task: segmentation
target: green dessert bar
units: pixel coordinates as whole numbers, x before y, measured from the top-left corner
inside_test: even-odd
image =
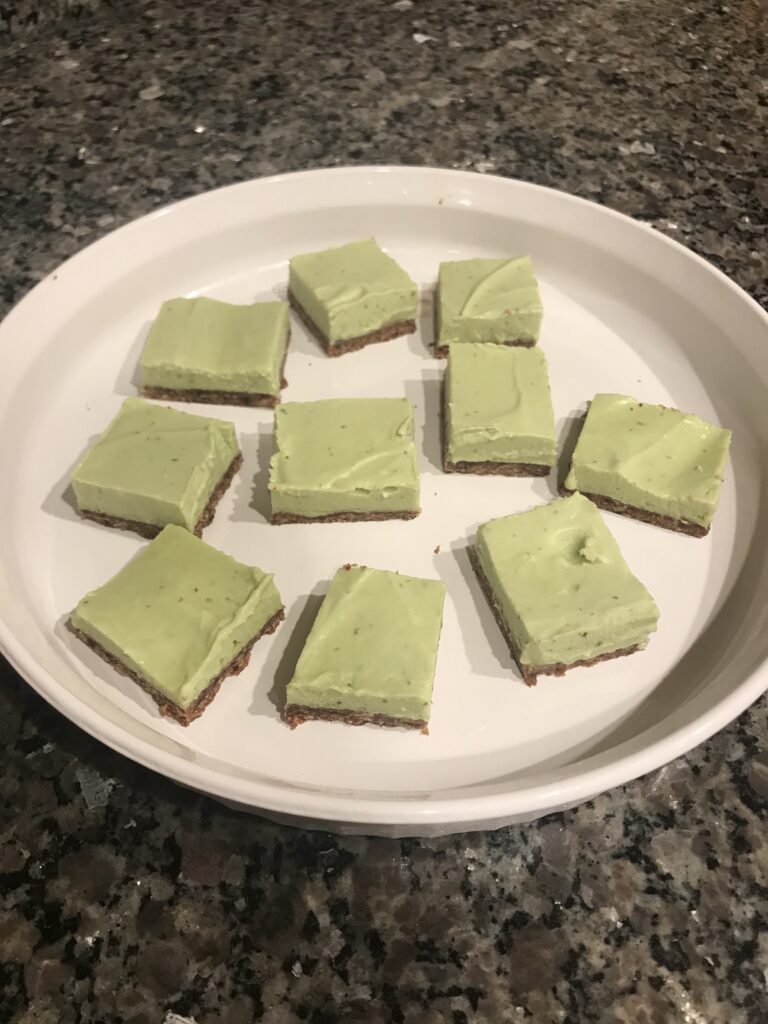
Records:
[[[506,345],[533,346],[538,341],[543,315],[543,308],[530,257],[523,256],[508,259],[480,258],[440,263],[435,309],[435,355],[446,356],[449,344],[488,343]]]
[[[310,719],[332,720],[354,725],[369,724],[427,730],[446,587],[441,581],[404,576],[397,573],[358,566],[344,566],[334,576],[288,686],[283,718],[292,728]]]
[[[533,686],[539,674],[561,675],[571,668],[589,665],[642,650],[656,627],[659,613],[656,604],[644,585],[633,575],[595,505],[579,493],[535,509],[488,522],[479,528],[471,557],[483,589],[525,682]]]
[[[449,352],[443,399],[443,467],[446,472],[527,476],[544,476],[550,472],[556,457],[554,418],[545,356],[539,348],[506,347],[493,344],[452,345]]]
[[[247,665],[252,645],[262,635],[273,632],[283,617],[282,603],[272,575],[242,564],[176,526],[169,526],[108,582],[86,595],[72,612],[67,625],[75,635],[121,673],[139,684],[155,701],[161,713],[185,726],[198,717],[212,700],[225,676],[239,673]]]
[[[598,394],[591,402],[572,456],[570,470],[564,482],[563,493],[583,492],[602,508],[700,538],[707,534],[717,507],[731,438],[731,431],[710,424],[696,416],[672,408],[640,402],[628,395]]]
[[[284,383],[283,372],[289,336],[288,304],[284,302],[261,302],[248,305],[237,305],[203,297],[174,299],[164,302],[149,332],[141,358],[141,393],[146,397],[183,401],[263,407],[275,407]]]
[[[198,416],[157,405],[135,398],[128,398],[112,422],[86,453],[74,471],[71,481],[79,514],[103,525],[134,531],[145,537],[154,537],[167,524],[177,524],[199,535],[212,519],[217,505],[242,461],[234,427],[230,422]]]
[[[329,399],[312,402],[280,404],[275,413],[275,453],[271,459],[269,484],[273,523],[323,522],[414,518],[419,512],[419,480],[412,408],[406,399],[372,399]]]
[[[359,349],[371,343],[385,341],[415,331],[418,297],[417,286],[395,260],[384,252],[372,238],[321,251],[299,255],[290,260],[289,277],[289,301],[305,324],[321,343],[328,355],[335,356]]]

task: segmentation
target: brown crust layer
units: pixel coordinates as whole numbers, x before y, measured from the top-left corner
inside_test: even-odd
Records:
[[[546,477],[551,471],[553,467],[529,463],[509,463],[486,460],[474,462],[466,461],[450,462],[447,455],[447,424],[446,393],[445,380],[441,387],[441,436],[442,466],[445,473],[458,473],[478,475],[501,475],[515,477]]]
[[[496,344],[500,344],[509,347],[535,347],[536,341],[532,339],[522,339],[516,339],[506,340],[502,342],[490,342]],[[434,353],[437,358],[447,358],[449,350],[449,345],[434,345]]]
[[[280,397],[264,393],[238,392],[202,389],[179,389],[147,385],[142,385],[139,392],[143,397],[162,400],[248,407],[275,408],[280,401]],[[290,330],[289,330],[280,371],[281,388],[286,388],[287,382],[284,373],[290,339]]]
[[[240,651],[235,657],[211,682],[191,706],[185,709],[179,707],[158,691],[148,682],[104,649],[100,644],[78,629],[68,620],[66,624],[68,629],[81,641],[98,655],[118,672],[138,684],[156,702],[161,715],[172,718],[181,725],[186,726],[199,717],[215,697],[224,679],[229,676],[239,674],[248,664],[253,646],[262,636],[273,633],[285,616],[282,607],[265,625]]]
[[[197,389],[175,389],[152,386],[142,386],[139,393],[145,398],[174,401],[249,407],[275,408],[280,400],[279,396],[255,393],[220,391]],[[287,383],[283,377],[281,387],[287,387]]]
[[[217,506],[243,462],[243,455],[239,452],[214,489],[194,528],[193,532],[197,537],[201,537],[203,531],[213,520]],[[77,509],[81,518],[87,519],[108,527],[132,531],[147,539],[151,539],[157,536],[165,527],[82,509]]]
[[[341,722],[348,725],[358,726],[368,724],[385,727],[417,729],[421,730],[424,735],[428,734],[428,723],[423,720],[415,720],[380,714],[369,714],[348,710],[337,710],[294,704],[287,704],[282,713],[282,718],[292,729],[309,720],[317,720]]]
[[[324,523],[347,522],[381,521],[390,520],[412,520],[420,514],[420,509],[414,510],[383,512],[342,512],[316,517],[303,516],[285,512],[272,513],[270,521],[273,525],[278,525],[302,523]]]
[[[414,333],[416,329],[415,320],[400,321],[364,335],[357,337],[343,340],[332,344],[310,317],[292,293],[289,292],[288,299],[291,307],[308,330],[320,343],[328,356],[335,357],[361,349],[370,344],[388,341],[400,336]]]
[[[502,614],[496,603],[491,587],[481,568],[474,548],[469,548],[469,554],[472,565],[497,623],[508,644],[511,653],[526,685],[531,686],[536,685],[538,675],[550,675],[561,676],[571,669],[578,667],[590,667],[602,662],[630,655],[642,649],[639,644],[603,654],[593,658],[578,660],[568,664],[557,663],[540,666],[525,666],[520,662],[518,651]]]
[[[551,467],[529,463],[508,463],[489,461],[480,461],[476,462],[460,461],[455,463],[447,461],[444,455],[443,462],[443,468],[446,473],[458,473],[482,475],[501,475],[515,477],[546,477],[551,471]]]
[[[655,513],[628,505],[609,497],[589,492],[580,492],[600,508],[644,522],[680,533],[699,538],[705,537],[709,532],[709,528],[683,520]],[[565,497],[572,495],[574,491],[562,485],[559,490],[560,494]]]

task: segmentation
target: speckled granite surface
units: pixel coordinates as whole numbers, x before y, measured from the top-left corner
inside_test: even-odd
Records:
[[[652,776],[535,826],[429,841],[392,841],[305,834],[236,814],[173,786],[101,748],[41,703],[6,667],[0,670],[0,737],[6,752],[0,788],[0,1021],[28,1024],[238,1024],[295,1022],[583,1022],[647,1024],[763,1024],[768,1018],[768,837],[768,715],[764,700],[709,743]],[[766,302],[765,52],[761,2],[578,2],[328,2],[190,4],[185,0],[105,5],[0,45],[0,195],[2,304],[5,309],[54,265],[106,231],[172,199],[277,170],[360,162],[436,163],[509,174],[570,190],[643,218],[712,259],[759,299]]]

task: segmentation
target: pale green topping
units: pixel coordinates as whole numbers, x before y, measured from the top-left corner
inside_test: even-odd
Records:
[[[554,418],[551,399],[546,358],[540,349],[483,344],[450,346],[446,383],[447,454],[449,461],[489,461],[528,463],[552,466],[555,460]]]
[[[495,601],[509,629],[523,664],[533,667],[561,663],[566,665],[637,645],[643,646],[656,627],[659,612],[650,594],[628,568],[618,546],[593,503],[579,493],[535,509],[486,523],[477,531],[476,554]]]
[[[539,338],[543,309],[530,257],[524,256],[511,259],[494,259],[480,258],[440,263],[438,286],[438,344],[473,343],[535,342]]]
[[[232,423],[181,412],[135,398],[128,398],[112,422],[85,455],[73,473],[72,486],[80,509],[162,527],[171,523],[194,529],[214,490],[240,451]]]
[[[417,286],[400,266],[378,246],[374,239],[370,238],[323,251],[299,255],[290,260],[289,290],[330,343],[363,336],[395,323],[415,319],[418,295]]]
[[[670,408],[640,402],[629,396],[599,393],[592,401],[572,458],[571,468],[565,482],[569,489],[605,496],[633,507],[703,526],[710,525],[716,509],[731,438],[730,430],[714,426],[694,415]]]
[[[332,581],[287,689],[287,703],[341,711],[352,711],[428,721],[446,586],[441,581],[408,577],[392,572],[354,566],[338,570]]]
[[[381,399],[330,399],[313,402],[280,404],[275,411],[276,449],[270,464],[270,488],[273,512],[286,512],[307,516],[323,516],[345,511],[358,512],[419,510],[419,479],[412,409],[406,399]]]
[[[243,565],[176,526],[168,526],[105,585],[85,595],[71,615],[72,625],[100,644],[103,648],[180,707],[187,708],[281,608],[281,600],[272,576],[257,568]]]
[[[141,379],[144,386],[166,387],[180,390],[195,389],[279,395],[289,329],[288,305],[284,302],[263,302],[250,305],[236,305],[204,297],[190,299],[178,298],[164,302],[150,330],[141,359]]]

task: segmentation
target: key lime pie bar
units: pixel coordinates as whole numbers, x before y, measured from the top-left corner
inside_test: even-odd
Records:
[[[275,451],[270,464],[271,520],[274,524],[397,519],[412,519],[419,513],[419,480],[412,408],[406,399],[369,399],[331,399],[312,402],[280,404],[275,413]]]
[[[218,503],[242,462],[242,458],[233,425],[228,422],[185,413],[135,398],[128,398],[112,422],[87,452],[74,471],[71,481],[80,515],[104,525],[133,531],[145,537],[155,537],[167,524],[178,524],[198,535],[212,520]]]
[[[595,505],[579,493],[535,509],[488,522],[479,528],[472,557],[479,580],[526,684],[534,685],[539,674],[561,675],[571,668],[589,665],[642,650],[656,627],[659,613],[652,596],[629,569]]]
[[[320,341],[328,355],[336,356],[359,349],[374,342],[381,342],[414,332],[418,298],[417,286],[400,266],[378,246],[374,239],[369,238],[338,247],[297,256],[290,260],[289,279],[289,295],[290,303],[307,327]]]
[[[420,729],[427,732],[446,586],[439,580],[414,578],[387,571],[347,565],[335,574],[288,686],[283,718],[292,728],[310,719],[324,719],[354,725],[369,724]]]
[[[445,381],[443,408],[443,465],[446,472],[524,476],[546,476],[555,462],[556,451],[553,414],[546,359],[540,348],[507,347],[491,344],[451,345]]]
[[[76,636],[122,674],[139,684],[156,701],[161,713],[186,726],[200,715],[212,700],[225,677],[240,673],[248,663],[252,646],[263,635],[273,632],[283,617],[282,602],[272,576],[256,568],[243,565],[176,526],[169,526],[106,584],[87,594],[72,612],[67,625]]]
[[[513,346],[534,346],[539,338],[543,308],[530,257],[499,259],[478,258],[440,263],[435,307],[435,355],[446,357],[449,344],[492,343]]]
[[[624,395],[598,394],[591,403],[573,454],[569,472],[562,491],[568,494],[576,490],[588,495],[600,507],[696,537],[704,537],[708,532],[717,506],[732,432],[672,408],[644,403]]]
[[[288,305],[283,302],[261,302],[249,305],[236,305],[204,297],[172,299],[164,303],[150,330],[141,359],[141,393],[147,397],[171,400],[260,407],[275,407],[284,386],[283,371],[289,336]]]

